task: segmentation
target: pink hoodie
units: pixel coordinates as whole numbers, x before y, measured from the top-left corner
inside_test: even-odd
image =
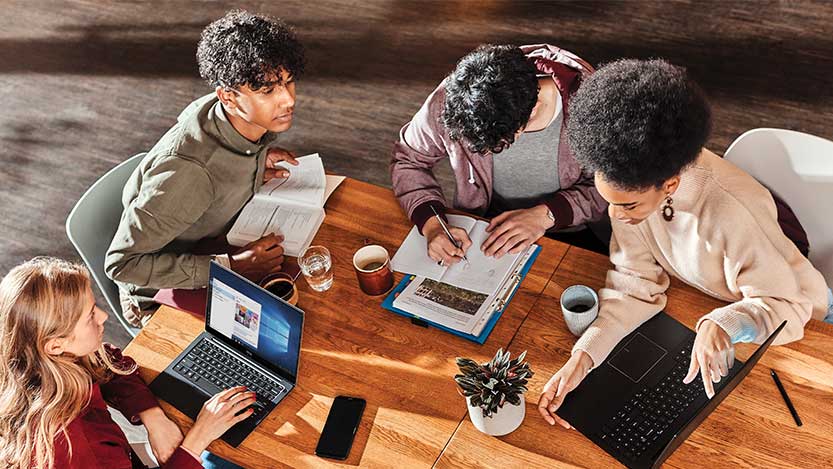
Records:
[[[452,140],[442,122],[442,114],[444,107],[445,89],[444,80],[428,97],[419,111],[400,131],[400,140],[395,143],[390,168],[394,193],[411,220],[421,229],[426,220],[432,216],[431,205],[441,213],[445,212],[446,202],[440,186],[433,173],[433,166],[445,158],[449,158],[455,175],[456,191],[453,208],[482,216],[489,207],[493,192],[493,162],[491,154],[481,155],[469,151],[467,142]],[[554,46],[542,44],[520,47],[534,61],[539,73],[552,76],[561,94],[564,116],[558,153],[558,169],[561,189],[544,201],[557,219],[553,230],[584,224],[604,217],[607,204],[595,188],[592,174],[582,171],[568,146],[566,124],[569,117],[569,100],[584,78],[594,71],[592,66],[574,54]]]

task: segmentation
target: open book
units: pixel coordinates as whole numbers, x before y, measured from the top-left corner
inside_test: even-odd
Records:
[[[485,231],[488,223],[465,216],[447,215],[449,225],[465,229],[473,243],[466,254],[468,262],[462,260],[450,267],[440,266],[427,255],[427,241],[414,226],[390,263],[394,270],[416,276],[392,302],[394,307],[429,321],[465,334],[478,336],[496,311],[502,310],[522,279],[522,272],[527,263],[533,259],[539,246],[533,245],[518,254],[507,254],[499,259],[487,256],[481,250],[481,246],[490,234]]]
[[[235,246],[242,246],[272,233],[283,235],[284,239],[282,245],[286,255],[297,256],[309,245],[317,232],[325,217],[324,204],[331,194],[345,178],[341,176],[326,176],[318,153],[297,158],[298,166],[284,165],[290,172],[289,178],[276,178],[263,185],[243,209],[227,236],[228,243]]]

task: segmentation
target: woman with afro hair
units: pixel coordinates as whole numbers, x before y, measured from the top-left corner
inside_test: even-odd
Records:
[[[570,360],[545,384],[538,410],[549,424],[571,425],[554,414],[566,395],[576,387],[593,367],[600,365],[620,340],[665,307],[670,275],[728,304],[704,315],[696,325],[696,337],[685,382],[690,383],[699,376],[709,397],[714,395],[714,387],[733,365],[735,342],[761,342],[786,319],[787,325],[776,339],[777,344],[801,339],[806,321],[833,316],[833,298],[823,278],[780,227],[772,194],[752,177],[704,147],[711,128],[710,109],[702,92],[683,69],[662,60],[620,60],[602,67],[584,83],[574,97],[568,126],[570,143],[577,160],[594,174],[597,191],[608,201],[613,233],[609,252],[613,266],[600,293],[600,315],[575,344]]]

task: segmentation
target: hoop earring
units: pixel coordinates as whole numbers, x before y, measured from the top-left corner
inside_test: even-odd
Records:
[[[667,222],[673,221],[674,215],[673,200],[670,196],[666,196],[665,203],[662,207],[662,213],[663,219]]]

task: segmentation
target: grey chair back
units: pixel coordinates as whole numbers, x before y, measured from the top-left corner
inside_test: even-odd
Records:
[[[113,314],[133,338],[138,334],[139,330],[129,324],[123,316],[120,304],[118,286],[105,274],[104,263],[106,252],[118,227],[123,209],[121,201],[124,186],[130,176],[147,153],[140,153],[119,164],[100,178],[83,194],[68,216],[66,222],[66,231],[69,239],[89,269],[95,282],[104,296]]]

